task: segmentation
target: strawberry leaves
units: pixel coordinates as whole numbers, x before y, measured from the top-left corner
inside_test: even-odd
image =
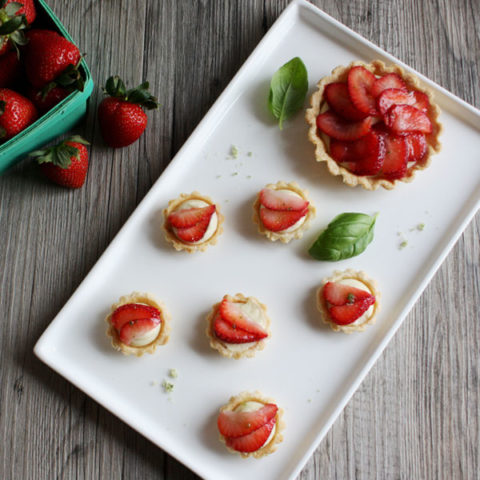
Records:
[[[76,157],[80,154],[78,148],[68,144],[67,142],[73,142],[88,146],[90,144],[80,136],[76,135],[71,137],[57,145],[43,149],[34,151],[29,154],[30,157],[36,160],[39,164],[46,163],[51,163],[61,168],[66,169],[70,167],[72,157]]]
[[[148,109],[157,109],[159,106],[157,98],[150,94],[149,90],[149,82],[147,81],[138,86],[138,87],[127,90],[125,84],[119,76],[113,76],[108,78],[103,92],[112,97],[120,99],[131,103],[140,105]]]

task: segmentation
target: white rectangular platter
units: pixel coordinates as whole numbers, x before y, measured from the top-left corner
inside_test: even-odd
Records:
[[[394,191],[350,189],[313,160],[313,147],[308,141],[302,112],[297,115],[280,130],[265,108],[271,74],[293,57],[301,56],[308,69],[311,94],[317,81],[336,66],[356,59],[398,61],[303,0],[292,2],[273,26],[154,186],[36,345],[35,352],[40,359],[146,437],[206,479],[294,479],[407,314],[480,205],[480,113],[430,81],[442,110],[443,148],[430,167],[409,184],[401,184]],[[260,390],[285,409],[285,439],[276,453],[260,460],[240,458],[227,452],[217,438],[216,413],[230,396],[246,390]],[[255,296],[267,305],[272,324],[272,336],[264,350],[251,359],[235,360],[223,358],[209,347],[205,332],[205,318],[211,306],[229,292]],[[382,295],[382,308],[376,323],[363,333],[348,335],[335,333],[320,323],[314,297],[315,289],[334,269],[363,269],[378,282]],[[152,355],[128,358],[113,350],[105,333],[104,318],[113,302],[132,291],[151,292],[164,301],[172,317],[171,341]],[[287,245],[270,242],[259,235],[251,219],[253,199],[265,183],[294,180],[309,191],[318,214],[306,236]],[[171,198],[196,190],[216,200],[226,218],[220,242],[205,252],[191,255],[173,250],[161,237],[161,212]],[[348,210],[378,215],[374,241],[361,256],[335,263],[313,261],[306,253],[313,240],[335,215]],[[173,367],[179,371],[172,394],[165,394],[159,385]],[[401,250],[399,232],[404,233],[409,245]],[[230,155],[232,144],[238,148],[237,159]],[[414,228],[424,222],[423,232]]]

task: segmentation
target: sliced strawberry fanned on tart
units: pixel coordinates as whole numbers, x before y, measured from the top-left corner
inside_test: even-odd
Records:
[[[220,439],[231,453],[238,453],[245,458],[251,456],[259,458],[274,452],[278,444],[283,440],[282,431],[284,427],[282,418],[283,412],[272,399],[268,399],[258,392],[245,392],[230,398],[228,403],[221,408],[217,421]]]
[[[363,331],[367,325],[374,323],[379,307],[380,294],[374,281],[363,272],[349,269],[343,272],[336,271],[332,277],[324,279],[316,294],[317,307],[321,314],[323,321],[329,325],[333,330],[348,333],[356,331]]]
[[[168,342],[170,329],[169,316],[164,305],[150,294],[133,293],[120,298],[119,302],[113,305],[106,319],[108,326],[107,335],[111,338],[112,346],[126,355],[133,354],[139,357],[145,353],[153,353],[158,345],[162,345]]]
[[[303,234],[309,227],[311,219],[315,217],[315,208],[312,203],[308,200],[307,191],[300,189],[298,185],[294,182],[287,183],[281,181],[274,184],[268,184],[259,192],[253,206],[254,212],[253,220],[257,225],[258,231],[272,241],[279,240],[284,243],[287,243],[293,239],[301,238]]]
[[[217,241],[218,236],[222,233],[223,216],[220,212],[218,205],[214,204],[210,198],[202,195],[197,192],[193,192],[190,194],[181,194],[179,198],[170,201],[167,208],[164,211],[164,222],[163,227],[166,240],[173,245],[176,250],[185,250],[190,253],[198,250],[203,251],[210,245],[214,245]]]
[[[426,86],[420,85],[418,78],[397,65],[386,66],[383,62],[377,60],[368,64],[361,62],[335,68],[330,76],[323,78],[318,84],[318,89],[311,98],[311,108],[307,109],[306,118],[309,125],[309,139],[315,146],[315,155],[318,162],[326,162],[330,173],[342,176],[345,184],[352,186],[360,185],[370,191],[382,186],[387,189],[393,189],[398,181],[409,182],[413,180],[416,171],[424,169],[430,164],[432,155],[441,148],[438,138],[442,128],[438,120],[440,110],[434,102],[432,93]]]
[[[207,327],[206,334],[210,341],[210,346],[224,356],[237,359],[245,357],[251,357],[264,348],[266,340],[270,337],[270,320],[267,314],[267,307],[254,297],[246,297],[238,292],[235,296],[225,295],[220,303],[215,304],[207,317]]]

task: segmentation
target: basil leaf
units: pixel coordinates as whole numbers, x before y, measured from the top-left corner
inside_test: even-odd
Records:
[[[295,57],[280,68],[273,76],[271,80],[268,102],[268,107],[275,118],[279,120],[279,128],[282,129],[284,121],[303,107],[308,88],[308,75],[305,65],[299,57]]]
[[[325,230],[319,236],[309,250],[309,254],[317,260],[336,261],[353,257],[362,253],[373,240],[375,223],[378,213],[372,216],[361,213],[342,213],[333,219]]]

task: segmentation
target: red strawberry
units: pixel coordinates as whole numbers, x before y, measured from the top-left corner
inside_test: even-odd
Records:
[[[374,116],[378,114],[376,107],[375,99],[372,93],[372,90],[376,81],[374,74],[362,66],[356,66],[351,68],[348,74],[347,81],[350,98],[357,109],[365,113],[365,114]]]
[[[214,330],[215,334],[219,339],[232,344],[238,344],[254,342],[258,341],[262,339],[262,337],[253,333],[248,332],[237,327],[232,326],[229,322],[225,321],[220,315],[216,315],[214,322]]]
[[[191,227],[184,228],[180,229],[176,229],[175,233],[177,237],[184,241],[188,243],[192,243],[200,241],[203,237],[208,228],[210,221],[210,217],[205,217],[197,223]]]
[[[368,114],[365,113],[357,109],[350,98],[347,83],[337,82],[326,85],[324,94],[328,104],[332,110],[346,120],[357,121],[364,119]]]
[[[261,427],[246,435],[232,438],[228,437],[225,438],[226,444],[229,447],[239,452],[253,452],[259,449],[264,445],[271,433],[276,423],[276,419],[274,416],[270,421]]]
[[[407,144],[407,150],[408,162],[417,162],[423,160],[426,154],[428,149],[428,145],[424,134],[420,133],[414,133],[409,135],[403,136]]]
[[[427,115],[419,109],[409,105],[393,105],[384,116],[384,121],[387,127],[392,131],[397,134],[403,135],[415,132],[421,132],[427,134],[431,133],[432,129],[432,125]]]
[[[382,171],[383,177],[389,180],[401,178],[406,174],[407,168],[407,157],[408,159],[407,143],[403,137],[386,132],[382,136],[385,149],[385,153]]]
[[[136,141],[143,133],[147,125],[147,117],[142,107],[149,109],[154,109],[158,108],[157,100],[148,91],[149,83],[145,82],[135,89],[131,89],[127,91],[123,81],[117,76],[107,79],[105,91],[110,97],[105,98],[100,104],[98,108],[98,117],[103,138],[106,144],[114,148],[125,147]]]
[[[266,208],[260,208],[260,218],[264,226],[269,230],[273,232],[279,232],[287,229],[292,226],[303,217],[308,213],[308,207],[303,210],[299,211],[283,211],[273,210]]]
[[[28,90],[27,94],[38,110],[43,113],[47,112],[64,99],[73,91],[73,90],[58,86],[56,86],[44,94],[41,89],[37,89],[32,87]]]
[[[0,143],[9,139],[16,135],[35,121],[38,117],[37,110],[30,100],[12,90],[4,88],[0,88]]]
[[[14,51],[10,51],[1,56],[0,57],[0,88],[9,87],[16,81],[19,76],[21,72],[21,65],[17,53]]]
[[[160,313],[158,309],[152,306],[141,304],[125,304],[115,310],[111,317],[111,322],[115,329],[119,332],[127,322],[135,321],[141,319],[150,319],[158,324],[161,320]]]
[[[363,120],[356,122],[350,122],[341,118],[331,111],[327,111],[318,115],[316,122],[317,128],[329,136],[337,140],[350,141],[356,140],[369,132],[372,124],[372,117],[367,117]]]
[[[347,285],[336,282],[327,282],[323,288],[323,295],[325,299],[329,304],[339,306],[356,302],[358,300],[362,300],[372,295],[367,291]]]
[[[70,188],[79,188],[84,184],[88,168],[88,153],[85,146],[89,143],[77,135],[69,139],[51,147],[33,152],[29,155],[37,160],[44,175],[52,181],[62,186]]]
[[[123,325],[119,334],[119,337],[122,343],[126,345],[130,345],[137,339],[143,336],[154,328],[158,326],[158,322],[148,318],[144,318],[142,319],[134,320],[127,323]]]
[[[28,0],[24,3],[28,6],[26,10],[21,3],[11,0],[0,0],[0,55],[3,55],[13,47],[18,51],[18,46],[25,45],[27,42],[23,30],[28,26],[28,19],[26,16],[27,10],[30,17],[35,16],[35,9],[33,5],[33,0]]]
[[[378,109],[382,115],[385,115],[392,105],[411,105],[426,113],[429,107],[429,101],[428,97],[425,93],[418,91],[407,92],[396,88],[391,88],[383,91],[377,100],[377,105]]]
[[[265,207],[271,210],[284,211],[303,211],[309,206],[309,202],[300,197],[288,193],[284,191],[275,190],[270,188],[263,188],[260,193],[260,203]]]
[[[390,73],[376,79],[371,91],[372,97],[377,98],[385,89],[399,89],[407,93],[407,89],[406,85],[399,75],[394,73]]]
[[[7,4],[15,2],[20,4],[23,6],[18,10],[17,15],[25,15],[28,25],[32,24],[36,18],[36,11],[34,3],[34,0],[23,0],[19,1],[15,0],[7,0],[6,3]]]
[[[42,88],[55,81],[58,84],[64,86],[73,86],[81,91],[83,88],[83,79],[77,67],[81,57],[78,47],[56,32],[49,30],[45,30],[33,29],[26,34],[29,42],[26,48],[25,59],[26,74],[31,84],[35,87]]]
[[[332,320],[338,325],[347,325],[352,323],[360,317],[367,311],[369,307],[375,303],[375,296],[370,296],[364,299],[359,300],[351,304],[347,304],[340,306],[333,306],[329,308],[329,313]]]
[[[267,337],[268,333],[262,328],[262,326],[250,319],[242,312],[237,303],[229,300],[227,296],[225,296],[220,304],[219,311],[220,317],[236,329],[240,329],[255,335],[260,339]]]
[[[208,217],[208,223],[216,209],[216,205],[210,205],[205,207],[193,208],[184,209],[173,212],[168,216],[168,221],[171,225],[173,227],[177,229],[183,229],[193,227],[200,222]]]
[[[275,416],[277,414],[278,408],[275,404],[267,404],[255,411],[221,411],[217,420],[217,424],[220,434],[225,437],[234,438],[246,435],[263,426],[272,420]]]

